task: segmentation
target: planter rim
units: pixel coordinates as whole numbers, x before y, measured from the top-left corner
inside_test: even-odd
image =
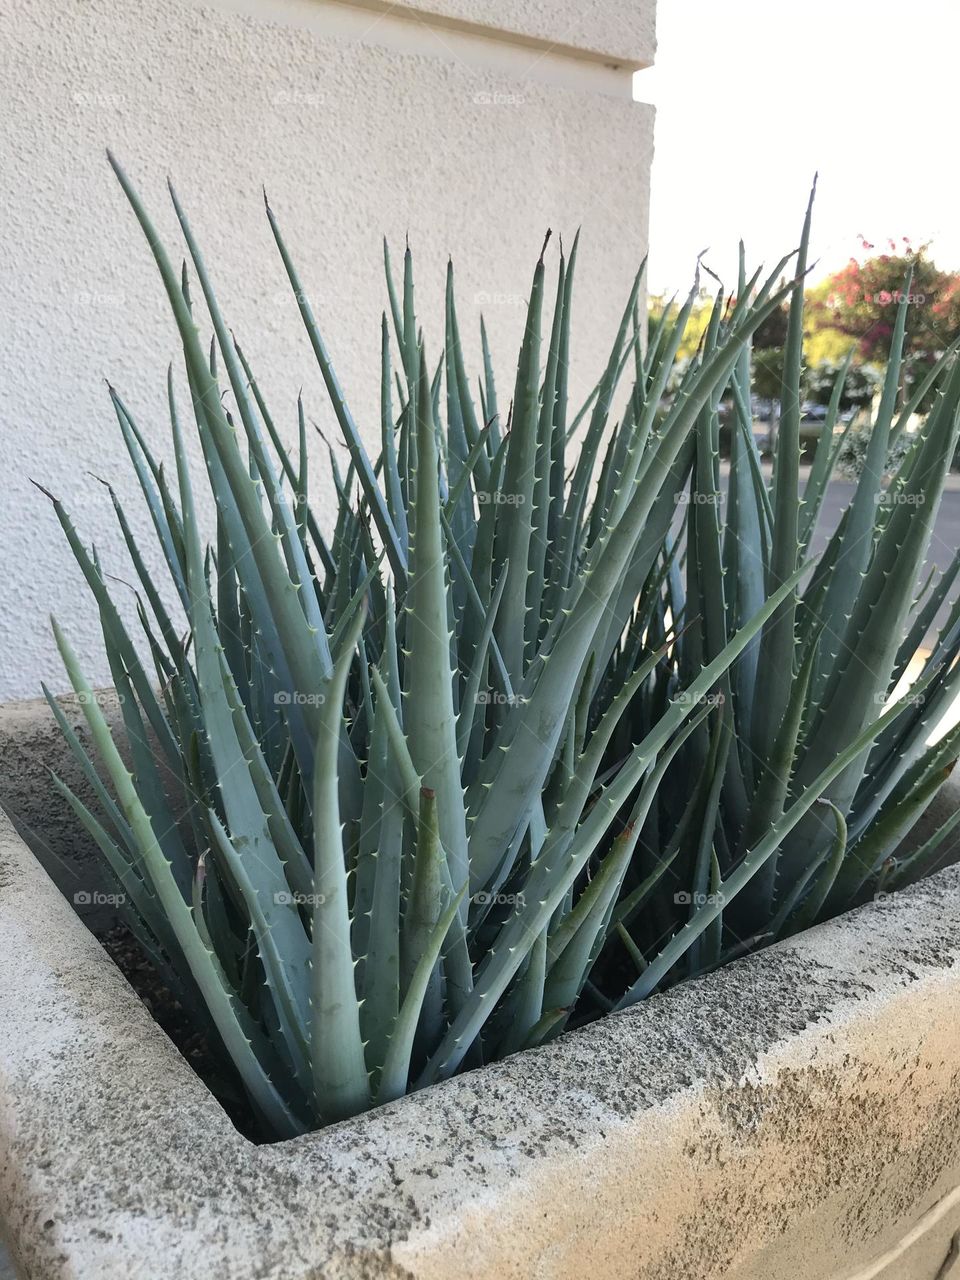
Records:
[[[453,1079],[366,1115],[290,1141],[258,1147],[243,1139],[4,818],[0,818],[0,1212],[16,1259],[29,1277],[199,1277],[566,1276],[580,1275],[586,1248],[597,1275],[639,1277],[780,1275],[750,1268],[758,1258],[822,1255],[823,1268],[783,1274],[855,1276],[960,1183],[960,871],[958,867],[535,1050]],[[824,1238],[811,1250],[811,1224]]]

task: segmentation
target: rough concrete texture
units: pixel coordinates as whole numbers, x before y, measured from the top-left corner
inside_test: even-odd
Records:
[[[3,1242],[0,1238],[0,1280],[18,1280],[10,1256]]]
[[[109,144],[131,174],[176,257],[183,249],[163,180],[170,173],[190,215],[227,318],[252,361],[282,435],[296,448],[296,394],[302,385],[308,418],[337,440],[336,425],[264,216],[261,185],[267,188],[362,432],[372,447],[379,428],[380,316],[386,303],[381,238],[387,234],[399,264],[407,231],[416,256],[418,310],[431,362],[443,343],[443,290],[448,254],[454,255],[467,369],[479,372],[479,314],[486,314],[504,411],[509,402],[531,275],[547,226],[567,244],[582,223],[570,394],[577,401],[599,378],[636,268],[645,253],[653,110],[630,99],[630,72],[315,0],[223,0],[213,9],[185,0],[10,0],[1,6],[0,167],[6,176],[4,234],[0,243],[0,429],[5,443],[6,483],[0,523],[7,587],[0,623],[0,699],[36,696],[41,678],[58,692],[68,687],[46,617],[55,608],[94,684],[109,680],[95,610],[47,500],[29,483],[34,478],[66,502],[86,543],[95,539],[107,571],[129,582],[133,576],[101,476],[115,484],[152,569],[167,581],[102,380],[109,378],[126,400],[159,457],[172,462],[164,388],[168,361],[174,358],[182,406],[190,403],[180,377],[175,331],[150,254],[103,155]],[[325,447],[311,430],[312,498],[324,522],[333,496]],[[117,583],[118,601],[135,627],[133,593]],[[519,11],[549,17],[554,6],[530,4]],[[635,7],[651,23],[652,0]]]
[[[0,830],[0,1207],[22,1274],[32,1280],[95,1276],[102,1280],[263,1280],[414,1277],[418,1280],[605,1277],[639,1280],[867,1280],[934,1280],[960,1222],[960,1025],[960,869],[953,868],[913,888],[556,1042],[308,1137],[258,1149],[241,1137],[5,822]]]

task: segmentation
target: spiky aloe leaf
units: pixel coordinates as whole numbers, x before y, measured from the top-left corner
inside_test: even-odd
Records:
[[[260,482],[265,492],[273,523],[277,529],[288,573],[298,592],[298,598],[308,624],[315,635],[325,665],[329,668],[329,654],[326,650],[326,637],[313,580],[295,518],[267,450],[254,407],[248,394],[245,373],[235,349],[235,344],[222,316],[205,264],[185,213],[171,184],[169,189],[176,213],[193,261],[215,332]]]
[[[507,433],[502,430],[485,327],[479,418],[473,404],[448,267],[443,358],[428,369],[414,301],[412,254],[406,246],[401,297],[384,254],[400,375],[392,369],[387,317],[381,327],[379,456],[366,454],[311,314],[302,314],[351,457],[342,472],[330,448],[336,499],[326,531],[309,511],[307,411],[298,396],[294,459],[222,314],[188,222],[176,205],[199,289],[173,274],[136,197],[124,184],[161,271],[180,332],[200,447],[216,515],[214,545],[201,543],[171,375],[168,388],[180,503],[126,407],[110,393],[189,630],[185,636],[121,505],[114,506],[138,578],[136,608],[159,693],[116,619],[97,552],[85,553],[131,751],[144,826],[134,824],[75,737],[71,745],[99,803],[99,815],[63,795],[131,897],[130,924],[158,964],[180,968],[176,989],[237,1062],[265,1128],[275,1135],[349,1114],[454,1070],[545,1040],[573,1017],[612,1008],[626,960],[644,991],[703,970],[896,879],[895,845],[957,759],[960,729],[923,745],[960,685],[960,606],[952,606],[910,702],[888,719],[878,710],[949,598],[953,577],[915,587],[932,515],[902,508],[931,489],[954,444],[960,385],[947,355],[926,387],[939,398],[878,512],[865,485],[822,554],[810,554],[810,533],[838,453],[839,382],[801,511],[793,474],[800,364],[800,282],[740,274],[736,302],[718,297],[702,344],[668,389],[696,291],[642,343],[635,285],[604,371],[577,413],[567,413],[574,252],[560,260],[544,370],[538,358],[545,262],[538,263]],[[784,422],[772,501],[751,432],[749,349],[753,329],[792,295]],[[859,671],[829,666],[829,698],[818,706],[807,690],[828,593],[839,596],[851,545],[872,550],[852,588],[842,650],[871,656],[875,689]],[[163,735],[190,800],[181,838],[151,750],[150,729]],[[718,400],[733,395],[733,452],[726,521],[721,520]],[[891,410],[896,371],[890,372],[872,459],[904,425],[917,395]],[[780,666],[756,655],[785,613],[794,615]],[[784,707],[770,753],[754,753],[771,697]],[[303,313],[303,293],[272,213],[268,217]],[[170,913],[154,877],[166,873],[180,894]],[[666,891],[666,873],[691,891],[693,911]],[[196,329],[202,304],[216,335],[205,350]],[[681,521],[674,506],[689,482],[694,505]],[[147,827],[160,839],[144,858]],[[909,618],[907,642],[890,637]]]
[[[343,702],[347,678],[363,622],[363,613],[358,613],[328,682],[322,703],[313,796],[315,877],[312,919],[312,1010],[310,1040],[315,1100],[319,1114],[329,1121],[364,1111],[370,1104],[370,1085],[364,1053],[354,973],[354,962],[338,781]]]
[[[852,348],[840,369],[832,391],[813,462],[803,493],[803,503],[800,522],[800,547],[801,555],[805,554],[817,522],[829,481],[832,476],[844,442],[852,424],[852,418],[838,438],[833,435],[839,415],[842,398],[854,353]]]
[[[782,903],[770,925],[770,935],[775,938],[801,931],[816,921],[842,867],[847,848],[848,830],[844,817],[838,808],[829,801],[823,800],[819,803],[829,809],[835,825],[835,835],[832,845],[825,850],[822,862],[812,865],[784,896]]]
[[[334,411],[366,498],[382,538],[394,573],[399,581],[405,580],[406,557],[391,519],[386,501],[374,475],[373,468],[349,408],[315,318],[309,298],[304,290],[279,228],[279,224],[265,197],[265,205],[269,222],[327,390]]]
[[[809,688],[816,655],[816,645],[812,645],[791,687],[790,698],[769,759],[756,761],[755,767],[758,781],[740,844],[741,852],[745,852],[754,846],[767,830],[782,816],[795,763],[802,722],[807,705]],[[769,860],[748,889],[750,909],[760,921],[770,914],[776,881],[777,859],[775,854]]]
[[[781,395],[782,412],[778,430],[773,488],[774,522],[768,577],[769,587],[778,585],[795,570],[798,560],[799,540],[800,382],[802,357],[804,301],[803,278],[806,273],[815,183],[805,217],[798,258],[798,281],[793,288],[787,334]],[[789,683],[783,678],[784,672],[792,669],[794,653],[794,631],[797,603],[795,598],[787,601],[779,614],[768,624],[761,642],[757,679],[758,693],[755,703],[754,747],[762,757],[772,749],[789,693]]]
[[[548,845],[532,867],[522,902],[518,903],[479,968],[472,993],[450,1025],[419,1079],[420,1086],[449,1076],[463,1060],[506,987],[590,857],[620,802],[647,771],[633,815],[633,825],[642,824],[668,765],[687,736],[707,712],[702,711],[690,726],[665,748],[659,761],[655,749],[642,745],[608,792],[591,812],[572,853]]]
[[[376,1101],[380,1105],[403,1095],[407,1088],[414,1037],[422,1011],[427,989],[445,939],[457,915],[466,891],[466,885],[453,897],[426,940],[422,953],[411,976],[388,1048]]]
[[[425,357],[421,350],[419,379],[416,398],[417,428],[416,436],[417,464],[416,494],[410,513],[411,551],[408,588],[404,604],[406,660],[404,723],[414,764],[423,785],[436,793],[440,838],[449,860],[450,874],[454,884],[464,884],[469,874],[466,827],[453,695],[454,674],[451,668],[450,618],[445,565],[445,549],[437,481],[439,462]]]
[[[877,529],[878,505],[901,369],[910,281],[908,277],[898,310],[880,408],[869,441],[866,460],[845,522],[835,566],[830,576],[820,613],[825,620],[823,635],[818,648],[819,655],[811,686],[812,696],[817,703],[823,698],[841,647],[845,643],[844,624],[852,611],[861,587],[861,581],[873,553]]]
[[[841,910],[853,901],[865,883],[876,874],[886,858],[892,855],[923,813],[949,776],[953,766],[952,761],[950,767],[937,769],[921,782],[916,782],[901,796],[894,796],[892,802],[884,806],[865,834],[856,842],[837,873],[832,889],[832,906],[834,910]]]
[[[784,838],[803,820],[828,787],[857,757],[872,739],[876,726],[871,726],[833,760],[831,764],[806,788],[780,819],[721,883],[713,901],[701,905],[681,931],[670,940],[621,999],[617,1007],[625,1008],[652,993],[677,962],[682,959],[692,945],[758,872],[779,847]],[[904,703],[899,702],[888,709],[877,723],[882,728],[904,711]]]
[[[308,1007],[309,946],[278,852],[289,838],[288,850],[296,841],[287,830],[275,790],[270,788],[263,769],[252,766],[241,745],[237,722],[246,718],[221,653],[205,581],[199,530],[185,445],[176,423],[174,439],[186,555],[186,579],[191,603],[190,620],[193,628],[201,703],[229,832],[213,809],[206,814],[215,859],[221,864],[244,904],[260,953],[294,1074],[306,1094],[309,1090]],[[259,758],[259,748],[247,724],[244,733],[250,757]],[[273,832],[260,798],[275,807]],[[302,851],[294,855],[293,878],[301,870]],[[259,775],[261,786],[259,793],[254,775]]]
[[[960,809],[953,814],[929,837],[909,855],[896,863],[889,881],[889,887],[892,891],[931,871],[935,866],[937,861],[945,859],[948,855],[948,840],[960,822]]]
[[[330,666],[324,638],[311,630],[298,599],[298,591],[275,552],[269,526],[262,512],[254,483],[236,445],[235,436],[223,410],[218,387],[200,347],[197,330],[168,257],[136,191],[112,155],[109,160],[143,230],[159,270],[178,326],[199,421],[209,434],[249,543],[247,547],[257,566],[269,604],[270,618],[264,612],[263,626],[273,628],[298,689],[305,691],[317,690]]]
[[[732,339],[705,364],[689,394],[663,432],[659,446],[647,466],[622,517],[607,527],[590,551],[575,593],[558,624],[549,655],[535,662],[518,694],[525,699],[506,723],[497,744],[501,751],[493,751],[481,779],[482,799],[474,808],[476,819],[471,832],[471,882],[485,882],[531,811],[536,796],[540,793],[557,746],[570,688],[575,686],[595,634],[605,615],[605,605],[622,575],[656,499],[697,416],[719,382],[725,384],[738,357],[741,338],[779,301],[783,291],[762,301],[758,310],[745,313],[731,329]]]
[[[955,448],[960,421],[957,409],[960,398],[960,371],[953,369],[948,392],[931,418],[901,494],[906,500],[895,505],[883,529],[846,628],[844,646],[827,685],[821,707],[829,707],[829,716],[821,709],[819,722],[812,728],[797,779],[800,788],[836,754],[838,744],[850,742],[875,717],[878,703],[885,695],[919,570],[926,552],[949,461]],[[823,839],[809,824],[799,829],[783,849],[784,864],[793,876],[799,874]],[[846,815],[862,778],[868,753],[866,749],[834,783],[828,796]]]
[[[420,794],[420,811],[412,882],[404,914],[401,942],[401,980],[404,990],[409,989],[419,962],[442,915],[444,903],[443,851],[440,842],[436,794],[424,787]],[[421,997],[424,1035],[433,1043],[440,1033],[443,1013],[442,976],[436,966],[428,979]]]
[[[215,956],[199,933],[192,909],[184,899],[160,847],[148,816],[139,799],[136,787],[117,750],[94,692],[84,677],[68,640],[54,619],[53,626],[57,645],[74,689],[80,700],[93,740],[109,774],[121,806],[137,840],[140,853],[160,901],[180,945],[184,958],[253,1102],[274,1130],[292,1137],[306,1127],[274,1084],[267,1066],[271,1057],[259,1031],[250,1023]]]
[[[538,439],[539,359],[545,270],[543,250],[536,266],[528,307],[514,393],[512,427],[507,447],[502,487],[494,497],[505,499],[497,516],[495,542],[495,563],[499,566],[509,564],[504,602],[497,618],[495,633],[511,680],[518,683],[524,672],[524,645],[527,578],[532,533]]]

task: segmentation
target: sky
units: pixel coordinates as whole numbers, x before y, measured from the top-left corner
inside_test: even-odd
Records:
[[[860,253],[860,235],[881,249],[890,238],[932,242],[931,254],[941,268],[960,269],[960,154],[956,145],[960,80],[960,0],[677,0],[659,0],[657,65],[635,75],[634,97],[657,106],[651,213],[649,283],[654,293],[688,288],[697,252],[709,248],[705,261],[728,283],[735,284],[738,240],[745,239],[748,265],[771,264],[796,246],[812,177],[819,170],[811,251],[820,279]]]

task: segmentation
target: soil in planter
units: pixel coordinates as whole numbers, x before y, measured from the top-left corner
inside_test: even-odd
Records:
[[[155,1020],[221,1105],[238,1131],[253,1142],[261,1142],[263,1137],[239,1080],[229,1061],[197,1026],[160,978],[135,938],[125,926],[118,925],[98,936],[101,943]]]

